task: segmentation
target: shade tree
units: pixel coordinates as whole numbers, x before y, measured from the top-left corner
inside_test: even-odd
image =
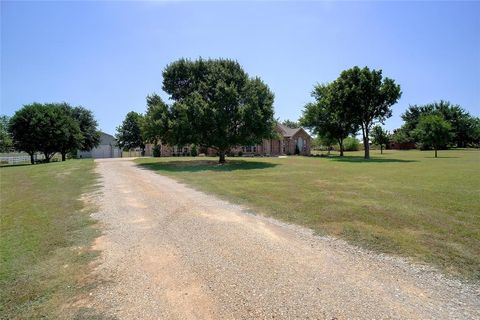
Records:
[[[162,106],[156,108],[158,112],[156,118],[163,127],[159,131],[159,139],[173,145],[195,144],[202,148],[212,148],[218,152],[219,158],[219,163],[224,163],[226,153],[233,147],[240,145],[251,145],[260,143],[263,139],[273,137],[275,124],[273,106],[274,96],[266,84],[258,77],[253,78],[248,75],[237,61],[226,59],[199,59],[195,60],[181,59],[168,65],[163,72],[163,89],[174,103],[166,108]]]

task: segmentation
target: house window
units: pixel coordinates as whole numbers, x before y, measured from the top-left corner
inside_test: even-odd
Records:
[[[252,147],[250,146],[246,146],[246,152],[249,152],[247,153],[252,152]]]
[[[253,146],[253,152],[255,153],[257,150],[256,146]]]

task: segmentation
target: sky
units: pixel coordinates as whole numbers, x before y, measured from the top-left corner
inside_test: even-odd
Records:
[[[336,80],[341,71],[357,65],[383,70],[383,75],[393,79],[402,87],[402,97],[393,107],[393,116],[384,124],[389,131],[402,126],[401,115],[410,104],[424,104],[443,99],[459,105],[475,116],[480,116],[480,2],[415,2],[411,1],[321,2],[252,1],[242,2],[129,2],[125,1],[45,2],[15,2],[1,1],[1,114],[11,115],[24,105],[34,102],[67,102],[73,105],[81,105],[93,111],[102,131],[113,134],[129,111],[146,112],[145,96],[155,92],[168,99],[162,88],[162,70],[170,63],[180,58],[230,58],[238,61],[250,76],[259,76],[275,94],[275,118],[296,120],[301,116],[304,105],[312,100],[310,94],[315,84]]]

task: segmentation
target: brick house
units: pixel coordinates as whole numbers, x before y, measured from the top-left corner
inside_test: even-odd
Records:
[[[298,151],[300,155],[310,155],[311,143],[311,136],[302,128],[290,128],[278,123],[276,127],[277,137],[274,139],[264,139],[261,144],[246,146],[239,146],[231,149],[230,154],[236,155],[241,154],[245,156],[268,156],[291,155],[296,154],[296,146],[298,146]],[[172,146],[160,144],[160,156],[186,156],[190,155],[190,146]],[[206,150],[202,150],[198,149],[198,152],[205,153],[209,156],[216,156],[217,152],[214,148],[209,148]],[[153,156],[153,145],[148,144],[145,149],[145,156]]]
[[[294,155],[298,145],[298,151],[300,155],[310,155],[311,141],[311,136],[302,128],[290,128],[278,123],[276,127],[277,137],[274,139],[264,139],[261,144],[249,146],[238,146],[230,151],[237,155],[240,151],[244,155],[260,155],[267,156],[290,155]]]

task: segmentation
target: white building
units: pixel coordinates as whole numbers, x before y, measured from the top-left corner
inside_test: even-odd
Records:
[[[121,157],[121,149],[117,146],[115,138],[111,135],[101,132],[100,133],[100,144],[95,148],[89,151],[77,151],[77,158],[114,158]]]

